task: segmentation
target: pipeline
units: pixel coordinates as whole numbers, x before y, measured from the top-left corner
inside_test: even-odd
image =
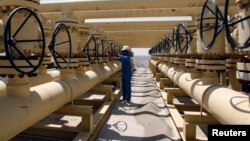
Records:
[[[35,86],[43,84],[54,80],[55,79],[59,78],[60,76],[60,71],[58,70],[51,70],[44,73],[36,75],[38,76],[33,77],[32,76],[29,80],[32,87]],[[0,96],[6,95],[6,84],[8,81],[8,79],[4,78],[3,77],[0,81]],[[108,64],[102,66],[105,68],[107,68],[103,70],[106,70],[107,69],[108,72],[110,72],[109,69],[110,71],[109,67],[113,67],[111,66],[116,64],[112,64],[108,63]],[[90,69],[93,67],[88,68]]]
[[[219,84],[210,83],[213,82],[208,80],[212,78],[211,77],[211,73],[206,74],[201,77],[197,74],[192,72],[190,73],[184,71],[184,69],[181,69],[163,62],[158,63],[157,69],[164,74],[176,84],[187,94],[197,101],[200,105],[216,118],[219,121],[223,124],[250,124],[250,115],[249,117],[250,112],[249,101],[248,96],[240,92],[235,91]],[[151,65],[156,64],[157,60],[151,60],[150,61]],[[206,80],[209,82],[204,85],[204,80]]]
[[[44,118],[72,100],[83,94],[97,84],[101,82],[109,77],[121,69],[121,64],[118,62],[110,62],[104,65],[96,65],[92,67],[88,70],[76,73],[72,79],[62,78],[43,84],[35,86],[30,88],[30,92],[27,97],[22,97],[14,95],[10,93],[0,97],[0,109],[1,113],[0,120],[0,136],[1,140],[8,140]]]
[[[30,82],[31,80],[31,85],[34,86],[46,83],[53,80],[57,78],[59,78],[60,74],[60,71],[58,70],[50,70],[52,71],[47,71],[47,73],[39,75],[35,77],[31,77]]]
[[[52,70],[50,71],[49,71],[43,74],[39,74],[38,76],[32,77],[30,79],[30,83],[32,87],[35,86],[43,84],[51,81],[57,78],[59,78],[60,74],[60,71],[58,70]],[[8,81],[8,79],[6,78],[1,78],[0,83],[0,96],[6,95],[6,84]]]

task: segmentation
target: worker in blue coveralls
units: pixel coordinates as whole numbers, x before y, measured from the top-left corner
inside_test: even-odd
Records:
[[[125,45],[121,50],[121,54],[119,56],[119,60],[121,61],[122,65],[122,87],[123,99],[121,101],[123,102],[130,103],[131,97],[131,80],[132,76],[131,59],[131,51],[129,47]]]

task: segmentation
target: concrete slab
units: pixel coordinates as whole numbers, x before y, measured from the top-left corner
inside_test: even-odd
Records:
[[[163,100],[160,95],[160,92],[155,83],[148,69],[138,69],[134,72],[132,84],[132,98],[131,103],[124,103],[118,102],[115,107],[112,111],[110,116],[107,122],[101,130],[99,134],[96,139],[98,141],[124,140],[131,141],[142,141],[165,140],[178,140],[180,139],[179,135],[175,133],[175,126],[165,105]]]

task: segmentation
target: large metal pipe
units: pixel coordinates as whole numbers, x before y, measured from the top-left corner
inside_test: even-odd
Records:
[[[158,64],[160,61],[161,60],[156,60],[150,59],[149,62],[149,69],[153,72],[155,72],[157,69]]]
[[[27,97],[22,97],[14,95],[10,93],[0,97],[0,109],[1,113],[0,120],[0,136],[1,140],[8,140],[47,116],[75,98],[83,94],[94,86],[112,75],[121,69],[121,64],[118,62],[110,62],[104,65],[96,65],[90,69],[84,72],[80,72],[76,73],[72,79],[63,78],[59,79],[40,85],[30,88],[30,92]]]
[[[52,71],[47,71],[47,72],[43,74],[39,74],[38,76],[32,77],[30,78],[30,82],[31,86],[35,86],[46,83],[52,81],[57,78],[59,78],[60,74],[60,71],[58,70],[50,70]],[[0,96],[6,95],[6,83],[8,82],[8,78],[1,78],[0,81]]]
[[[183,70],[176,67],[163,62],[160,62],[157,67],[158,70],[164,74],[176,84],[184,91],[190,96],[196,100],[200,105],[210,113],[219,121],[223,124],[250,124],[250,112],[249,101],[248,96],[240,92],[235,91],[229,88],[216,83],[217,84],[211,83],[213,77],[211,73],[206,76],[203,75],[200,79],[198,76],[193,73],[188,73]],[[150,60],[150,63],[155,64],[156,60]],[[204,81],[210,79],[211,81],[204,84]]]

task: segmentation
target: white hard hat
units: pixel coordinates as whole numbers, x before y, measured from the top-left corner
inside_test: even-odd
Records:
[[[132,50],[126,45],[124,45],[121,50],[122,51],[126,51],[124,50],[129,51]]]

